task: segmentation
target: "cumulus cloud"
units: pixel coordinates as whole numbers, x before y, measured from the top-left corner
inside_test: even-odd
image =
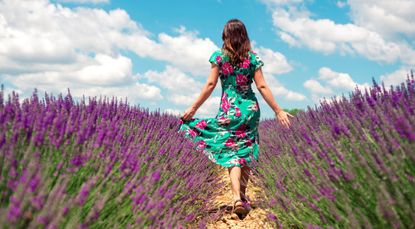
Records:
[[[144,73],[144,78],[146,78],[149,82],[160,85],[162,87],[172,91],[183,92],[191,93],[199,91],[202,87],[202,83],[189,76],[177,68],[167,65],[163,72],[151,70]]]
[[[353,80],[350,75],[346,73],[336,72],[326,67],[322,67],[319,71],[319,75],[318,79],[319,79],[326,82],[327,84],[328,85],[334,88],[346,89],[347,90],[353,90],[357,84],[359,88],[360,87],[368,86],[368,84],[362,85],[360,85],[353,81]]]
[[[326,87],[323,87],[318,81],[313,79],[308,79],[310,80],[305,81],[303,85],[303,86],[314,94],[333,94],[333,92],[330,88]]]
[[[174,109],[168,108],[163,110],[165,111],[163,112],[165,112],[172,115],[177,116],[179,116],[183,114],[183,111],[178,109]]]
[[[198,110],[195,116],[196,117],[215,117],[215,116],[218,112],[221,97],[219,96],[211,96],[211,97],[207,99],[204,103]]]
[[[44,0],[22,2],[22,1],[5,0],[0,2],[0,59],[0,71],[1,81],[12,88],[20,90],[23,95],[27,96],[31,94],[34,87],[54,93],[65,92],[68,87],[73,88],[73,94],[87,93],[91,96],[105,94],[111,95],[128,96],[136,102],[143,99],[150,101],[156,101],[163,98],[161,91],[157,86],[144,83],[139,81],[132,71],[132,63],[131,59],[121,54],[122,50],[131,51],[141,57],[145,57],[170,63],[168,70],[187,72],[193,75],[206,75],[209,69],[208,56],[218,48],[209,38],[199,38],[196,32],[189,32],[183,27],[178,27],[176,36],[160,33],[156,39],[138,23],[132,20],[124,10],[118,9],[107,11],[101,9],[80,7],[71,8]],[[190,78],[182,79],[184,75],[176,74],[180,79],[192,84],[196,82]],[[99,1],[82,1],[92,3]]]
[[[108,3],[111,1],[107,0],[58,0],[58,2],[67,3],[78,3],[83,4],[90,3],[95,4],[104,3]]]
[[[310,91],[311,99],[315,102],[319,102],[322,98],[326,98],[337,97],[337,99],[341,99],[340,93],[347,93],[355,89],[356,87],[363,91],[371,86],[367,83],[360,84],[355,82],[349,74],[335,71],[327,67],[323,67],[319,69],[318,76],[308,80],[303,83],[304,87]]]
[[[289,101],[301,101],[306,100],[306,98],[303,94],[293,91],[290,90],[283,86],[283,84],[276,79],[273,75],[268,74],[264,74],[264,78],[267,84],[272,92],[274,96],[282,97],[284,100]],[[261,95],[257,88],[253,85],[253,91],[259,96]]]
[[[356,25],[375,31],[385,37],[392,38],[396,38],[400,36],[407,36],[411,38],[415,38],[415,16],[413,12],[415,8],[415,1],[407,0],[397,0],[393,1],[385,0],[367,0],[363,1],[357,0],[350,0],[349,3],[351,11],[351,18]]]
[[[337,1],[336,3],[337,7],[342,8],[344,8],[347,4],[347,2],[341,1]]]
[[[176,27],[175,34],[160,33],[153,34],[145,29],[140,23],[132,20],[125,10],[119,9],[107,11],[102,9],[79,6],[75,8],[66,7],[61,1],[54,3],[47,0],[25,1],[4,0],[0,2],[0,80],[28,97],[35,87],[51,93],[65,93],[68,87],[74,96],[91,95],[103,95],[129,98],[130,102],[139,102],[143,100],[156,102],[165,99],[172,103],[172,107],[190,105],[199,94],[203,83],[197,79],[208,76],[210,66],[207,58],[218,48],[209,38],[200,37],[197,31],[189,31],[183,26]],[[291,71],[292,67],[282,53],[260,46],[256,49],[266,64],[263,69],[268,78]],[[132,59],[122,54],[123,51],[132,52],[138,56],[167,63],[164,71],[148,71],[142,74],[132,73]],[[276,80],[270,81],[276,93],[288,100],[300,101],[305,98],[302,94],[288,90]],[[220,99],[217,88],[212,97],[208,99],[198,112],[202,115],[216,114]],[[88,3],[105,3],[110,1],[100,0],[64,0],[65,2]]]
[[[408,67],[401,67],[401,68],[391,73],[385,74],[380,76],[381,81],[383,81],[385,85],[385,87],[390,87],[391,85],[396,86],[400,85],[402,83],[406,80],[408,75],[410,75],[410,73],[411,69]]]
[[[279,96],[288,101],[302,101],[306,99],[306,98],[303,94],[289,90],[280,82],[276,78],[278,75],[290,72],[294,69],[289,63],[287,59],[284,54],[262,46],[258,46],[254,40],[252,43],[253,47],[253,51],[254,49],[265,64],[262,68],[264,78],[275,96]],[[255,90],[259,96],[259,92],[253,83],[254,92]]]
[[[191,77],[177,68],[168,65],[163,71],[157,71],[151,70],[144,73],[143,78],[150,82],[159,86],[163,89],[164,97],[176,107],[182,107],[181,113],[183,113],[199,96],[203,87],[203,83]],[[219,81],[216,87],[212,94],[202,105],[198,110],[195,117],[211,117],[215,116],[219,108],[220,100],[220,96],[218,96],[220,89],[220,83]],[[177,113],[177,109],[170,108],[169,111]]]
[[[145,53],[145,56],[148,56],[156,60],[160,60],[168,62],[174,66],[185,72],[188,72],[196,76],[207,76],[209,72],[210,66],[208,60],[210,56],[215,50],[220,49],[208,38],[199,38],[195,32],[187,31],[185,27],[181,27],[176,30],[180,35],[174,37],[164,33],[160,33],[158,36],[158,43],[154,44],[149,53]],[[137,43],[133,43],[131,48],[139,54],[143,44]]]
[[[414,48],[403,39],[391,39],[383,35],[387,33],[383,31],[379,27],[394,32],[388,27],[393,27],[394,24],[399,22],[398,20],[386,19],[381,18],[390,18],[386,15],[376,15],[365,14],[364,11],[366,4],[361,1],[350,1],[350,6],[353,10],[355,19],[358,23],[358,18],[362,18],[360,23],[355,24],[351,23],[340,24],[328,19],[315,19],[311,18],[311,14],[305,7],[302,1],[290,1],[284,4],[284,1],[262,1],[268,4],[273,13],[272,14],[273,22],[278,34],[282,40],[292,46],[300,47],[305,46],[313,50],[327,54],[338,52],[345,54],[358,54],[363,56],[370,60],[386,63],[391,63],[397,61],[401,61],[406,64],[414,64],[415,61],[404,52],[414,53]],[[402,22],[402,27],[397,25],[399,31],[411,37],[414,29],[413,26],[405,26],[413,24],[413,13],[410,17],[405,13],[398,13]],[[391,26],[382,27],[382,20],[387,20]],[[369,17],[373,25],[365,25]],[[373,10],[378,4],[369,4]],[[396,12],[397,8],[389,8],[385,8]],[[360,15],[369,15],[367,18]],[[385,5],[392,6],[392,3],[386,4]],[[383,2],[391,2],[386,0]],[[359,6],[363,6],[362,10]],[[375,25],[379,25],[378,29]]]
[[[254,49],[258,54],[260,57],[264,62],[263,71],[266,74],[281,74],[286,73],[292,71],[292,67],[288,62],[286,58],[282,53],[274,51],[271,49],[260,46],[261,47],[254,47]]]

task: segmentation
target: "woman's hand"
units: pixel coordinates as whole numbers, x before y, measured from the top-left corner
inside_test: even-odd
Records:
[[[182,120],[186,121],[191,119],[195,113],[196,113],[197,109],[193,107],[189,107],[184,113],[181,117]]]
[[[282,110],[277,113],[276,114],[277,119],[278,119],[283,126],[287,128],[289,127],[290,123],[289,117],[295,117],[289,113]]]

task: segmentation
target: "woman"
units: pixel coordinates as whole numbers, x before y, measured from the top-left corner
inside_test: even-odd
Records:
[[[222,35],[223,44],[222,49],[214,52],[209,59],[211,63],[211,71],[207,81],[200,95],[193,104],[184,113],[181,117],[181,124],[179,132],[183,131],[186,137],[192,138],[197,144],[196,149],[206,155],[215,163],[228,168],[234,201],[232,212],[239,214],[246,214],[250,208],[248,199],[245,194],[250,172],[258,160],[258,152],[259,142],[258,127],[260,115],[259,105],[251,86],[254,80],[258,90],[271,108],[282,125],[286,127],[290,125],[289,117],[294,117],[280,108],[274,99],[272,93],[264,80],[261,68],[264,64],[258,55],[252,51],[250,41],[244,24],[239,19],[233,19],[228,21],[224,27]],[[219,77],[223,88],[219,110],[215,118],[192,118],[198,109],[211,94],[217,83]]]

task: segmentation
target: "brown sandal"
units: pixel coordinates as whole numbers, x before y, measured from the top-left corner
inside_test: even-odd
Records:
[[[241,199],[245,204],[247,209],[249,210],[253,209],[252,208],[251,200],[246,196],[242,196]]]
[[[241,194],[241,200],[247,204],[250,205],[251,203],[251,202],[250,198],[247,198],[249,197],[244,194]]]
[[[238,214],[244,214],[248,213],[249,210],[244,207],[245,203],[240,199],[236,200],[235,199],[235,203],[234,201],[232,212]],[[237,202],[241,202],[243,204],[241,205],[236,205]]]

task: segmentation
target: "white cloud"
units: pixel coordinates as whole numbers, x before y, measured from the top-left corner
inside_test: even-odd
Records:
[[[288,101],[302,101],[306,99],[305,96],[300,93],[289,90],[282,85],[275,77],[275,75],[286,73],[292,71],[293,67],[289,64],[285,56],[281,53],[261,46],[257,46],[255,41],[252,41],[253,50],[257,52],[259,57],[261,58],[264,63],[262,69],[265,80],[274,95],[279,96]],[[255,92],[259,95],[260,94],[256,87],[254,82],[252,86]]]
[[[259,0],[262,2],[270,6],[274,6],[285,5],[296,4],[301,3],[304,1],[302,0]]]
[[[349,3],[351,10],[351,18],[356,25],[375,31],[385,37],[390,38],[395,38],[399,36],[407,36],[411,38],[415,38],[415,15],[412,10],[415,9],[415,1],[409,0],[396,0],[392,1],[388,0],[367,0],[363,1],[359,0],[350,0]]]
[[[200,37],[196,31],[189,31],[183,26],[176,28],[174,36],[164,33],[152,34],[137,22],[131,19],[127,12],[121,9],[106,11],[102,9],[82,7],[71,8],[45,0],[29,1],[2,0],[0,4],[0,75],[4,81],[19,89],[21,94],[30,95],[35,87],[50,93],[65,93],[68,87],[74,96],[88,95],[89,96],[102,95],[122,97],[128,96],[130,102],[139,102],[144,99],[151,101],[158,101],[165,98],[176,105],[182,106],[191,104],[199,94],[203,84],[193,77],[208,76],[210,68],[208,59],[213,52],[219,48],[208,38]],[[289,72],[293,69],[283,54],[261,46],[257,49],[266,64],[263,71],[269,75]],[[165,62],[167,68],[163,71],[150,71],[137,76],[132,71],[132,60],[126,56],[122,55],[122,51],[130,51],[138,56]],[[286,89],[278,81],[274,81],[273,86],[277,94],[288,100],[298,101],[305,99],[303,95]],[[217,96],[212,96],[200,109],[200,114],[216,114],[221,99]],[[76,3],[104,3],[109,1],[77,0]],[[142,82],[138,77],[144,77],[148,82]],[[160,88],[166,89],[164,93]]]
[[[134,82],[128,85],[120,85],[110,86],[79,84],[76,82],[60,82],[60,75],[52,72],[46,72],[41,75],[35,74],[23,74],[16,76],[6,76],[6,79],[19,89],[19,94],[25,96],[30,96],[35,87],[37,88],[41,96],[45,92],[55,94],[61,93],[66,94],[68,88],[70,89],[72,96],[80,98],[85,95],[85,97],[92,96],[102,96],[122,98],[128,97],[128,100],[133,103],[142,103],[142,100],[155,101],[163,99],[159,88],[154,86],[137,82]]]
[[[311,97],[312,101],[318,103],[321,99],[325,97],[327,99],[334,96],[338,99],[341,99],[340,93],[348,93],[353,90],[357,87],[359,90],[363,91],[371,86],[367,83],[361,84],[356,83],[349,74],[335,71],[327,67],[323,67],[319,69],[318,75],[316,78],[307,80],[303,84],[304,87],[309,90]]]
[[[168,108],[163,111],[165,112],[172,115],[177,116],[178,116],[182,115],[184,111],[176,109],[172,109]]]
[[[406,81],[408,75],[410,75],[410,73],[411,69],[407,67],[401,67],[401,68],[391,73],[385,75],[381,75],[380,78],[380,80],[384,82],[386,88],[392,86],[390,85],[397,86]]]
[[[263,72],[266,74],[281,74],[289,72],[293,69],[291,65],[288,62],[286,58],[282,53],[273,51],[273,50],[261,46],[253,49],[257,51],[259,57],[264,61]]]
[[[303,85],[304,85],[304,87],[311,91],[314,94],[332,94],[333,92],[330,88],[326,87],[323,87],[318,81],[313,79],[308,79],[310,80],[305,81]]]
[[[302,101],[306,100],[306,98],[303,94],[289,90],[282,85],[276,78],[269,74],[264,74],[264,78],[266,82],[274,96],[282,97],[284,100],[291,101]],[[257,95],[261,95],[257,88],[256,87],[254,82],[252,86],[253,90]]]
[[[325,67],[323,67],[319,69],[319,75],[318,79],[324,81],[330,86],[334,88],[346,89],[347,90],[352,90],[355,88],[356,84],[353,80],[349,74],[345,73],[335,72],[329,68]]]
[[[305,46],[313,50],[327,54],[338,52],[345,54],[359,54],[372,61],[391,63],[397,61],[401,61],[406,64],[415,63],[412,57],[411,57],[404,52],[415,53],[414,48],[403,39],[389,39],[383,36],[384,33],[377,29],[373,29],[367,26],[363,26],[367,19],[363,20],[361,24],[354,24],[350,23],[342,24],[336,23],[329,19],[312,19],[309,12],[305,9],[303,4],[289,4],[289,6],[278,4],[271,5],[270,8],[273,13],[273,22],[281,39],[290,45],[298,47]],[[373,21],[378,20],[378,17],[371,17]],[[405,30],[409,35],[413,32]],[[408,21],[412,24],[414,22]]]
[[[190,93],[200,91],[203,86],[201,82],[197,81],[183,72],[177,68],[167,65],[164,71],[160,72],[151,70],[144,73],[144,77],[150,82],[160,85],[162,87],[172,91],[179,92],[183,93],[184,92]]]
[[[169,102],[172,102],[172,106],[167,109],[171,112],[183,114],[185,110],[193,104],[199,96],[203,87],[203,83],[194,79],[177,68],[167,65],[164,71],[148,71],[142,76],[150,82],[158,85],[165,90],[163,90],[164,96]],[[213,117],[216,115],[219,108],[220,100],[220,96],[216,96],[221,92],[219,79],[216,87],[209,98],[201,105],[195,115],[195,117]],[[182,108],[182,110],[174,109],[177,106]]]
[[[158,40],[151,39],[152,35],[139,24],[131,19],[125,11],[120,9],[112,10],[108,12],[101,9],[79,7],[75,8],[70,8],[44,0],[34,1],[20,1],[6,0],[0,2],[0,75],[4,81],[21,90],[21,94],[30,95],[35,87],[47,90],[51,93],[65,92],[68,87],[73,88],[74,94],[92,93],[91,96],[105,93],[122,96],[127,95],[133,99],[146,99],[150,101],[156,101],[163,98],[158,87],[140,82],[132,72],[132,63],[131,59],[120,54],[121,50],[127,50],[135,52],[138,56],[161,60],[171,64],[167,73],[183,72],[187,71],[195,75],[207,75],[209,70],[208,56],[218,47],[209,39],[197,37],[197,33],[188,31],[183,27],[177,28],[178,36],[172,36],[162,33],[158,35]],[[175,74],[183,82],[197,86],[197,82],[183,74]]]
[[[193,94],[171,94],[168,96],[168,100],[172,102],[177,105],[181,105],[188,106],[192,105],[192,104],[196,99],[198,95],[199,94],[195,93]]]
[[[343,8],[348,4],[345,2],[341,1],[337,1],[336,3],[337,7],[342,8]]]
[[[58,2],[67,3],[78,3],[83,4],[90,3],[95,4],[104,3],[108,3],[111,1],[107,0],[58,0]]]
[[[196,117],[215,117],[218,112],[219,107],[220,103],[220,96],[211,96],[206,100],[198,110],[195,116]]]
[[[208,38],[198,38],[196,32],[187,31],[185,27],[181,27],[175,30],[180,34],[174,37],[164,33],[160,33],[158,36],[158,43],[154,41],[150,41],[145,44],[132,40],[128,46],[140,56],[149,57],[158,60],[165,61],[180,69],[182,71],[190,73],[197,76],[204,76],[208,75],[210,67],[208,60],[210,56],[215,50],[220,49]]]
[[[3,36],[0,39],[0,70],[5,68],[15,71],[46,70],[53,68],[60,64],[73,64],[90,55],[99,53],[114,56],[122,49],[133,51],[139,56],[165,61],[182,70],[197,75],[206,75],[209,69],[208,58],[218,47],[208,38],[199,38],[195,32],[189,32],[183,27],[177,28],[178,36],[171,36],[161,32],[156,40],[151,39],[151,34],[130,18],[124,10],[118,9],[107,12],[101,9],[97,9],[77,7],[73,9],[65,7],[59,4],[52,4],[45,0],[24,2],[9,0],[0,2],[0,31]],[[30,63],[29,69],[21,67],[23,63]]]

